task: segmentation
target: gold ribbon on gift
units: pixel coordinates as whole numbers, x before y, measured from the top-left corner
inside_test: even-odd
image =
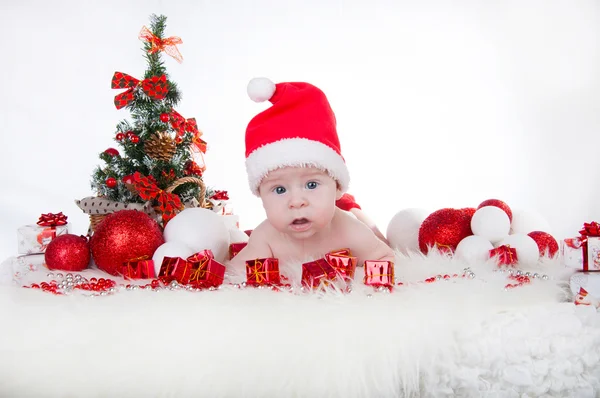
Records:
[[[256,259],[255,258],[254,263],[251,267],[251,272],[249,276],[254,278],[255,282],[259,284],[261,284],[266,280],[266,276],[267,272],[263,267],[265,262],[261,262],[260,259]],[[261,270],[263,271],[259,271],[259,269]]]
[[[210,276],[211,274],[216,276],[215,274],[211,273],[208,269],[211,258],[207,256],[204,256],[198,261],[195,259],[192,260],[188,259],[188,263],[192,263],[194,270],[190,276],[189,282],[197,282],[204,281],[208,273]],[[186,271],[187,273],[187,268]]]

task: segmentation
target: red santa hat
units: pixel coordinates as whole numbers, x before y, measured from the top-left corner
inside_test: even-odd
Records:
[[[300,82],[281,83],[275,84],[267,78],[254,78],[249,82],[247,90],[250,98],[256,102],[270,101],[272,106],[255,116],[249,123],[246,130],[246,167],[251,191],[258,196],[258,187],[265,176],[271,171],[288,166],[302,167],[311,166],[327,171],[330,176],[337,181],[342,192],[348,189],[350,177],[343,157],[337,132],[335,116],[325,95],[321,90],[311,84]]]

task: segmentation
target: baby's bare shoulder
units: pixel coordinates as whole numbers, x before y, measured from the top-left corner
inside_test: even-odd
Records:
[[[256,236],[258,238],[270,238],[274,235],[276,231],[275,229],[270,222],[267,219],[262,222],[253,230],[251,235],[252,237]]]

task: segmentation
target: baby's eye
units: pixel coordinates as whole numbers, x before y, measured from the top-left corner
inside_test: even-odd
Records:
[[[306,184],[306,186],[307,188],[313,190],[311,189],[316,189],[319,184],[318,183],[314,181],[311,181]]]
[[[273,191],[274,192],[279,195],[280,195],[286,192],[286,190],[285,188],[281,186],[278,186],[274,188]]]

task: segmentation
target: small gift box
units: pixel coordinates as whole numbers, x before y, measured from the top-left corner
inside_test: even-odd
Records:
[[[350,249],[339,249],[326,254],[325,259],[336,271],[339,274],[345,279],[354,279],[355,272],[357,264],[357,258],[352,256]]]
[[[600,307],[600,273],[590,272],[577,272],[570,277],[570,287],[574,297],[574,303],[577,305],[589,305],[599,309]]]
[[[37,223],[20,227],[17,231],[18,243],[18,254],[37,254],[44,253],[49,243],[57,236],[68,233],[67,217],[61,213],[54,214],[50,213],[41,215]]]
[[[223,283],[225,271],[225,266],[217,262],[214,258],[213,253],[209,250],[204,250],[193,255],[184,260],[180,258],[164,257],[158,277],[167,282],[174,280],[182,284],[189,285],[196,287],[217,287]]]
[[[154,261],[147,256],[144,256],[139,258],[130,260],[124,263],[121,267],[119,271],[125,278],[130,279],[151,279],[155,277],[155,272]]]
[[[496,257],[498,266],[514,266],[518,261],[517,253],[515,248],[512,248],[508,245],[503,245],[489,251],[489,257],[492,258]]]
[[[364,285],[377,286],[393,286],[395,281],[394,274],[394,263],[389,261],[382,261],[366,260],[364,264],[365,275],[364,280]]]
[[[582,247],[583,243],[580,237],[573,238],[568,238],[561,241],[561,262],[565,267],[574,268],[579,270],[583,270],[583,249]]]
[[[581,234],[583,269],[585,271],[600,271],[600,224],[596,222],[589,223],[584,223],[584,227],[578,232]]]
[[[229,260],[230,260],[236,256],[243,248],[247,246],[247,242],[243,242],[239,243],[234,243],[230,244],[229,249]]]
[[[302,284],[307,287],[312,288],[318,288],[322,283],[326,285],[337,277],[337,272],[328,261],[323,258],[314,261],[302,264]]]
[[[256,285],[265,285],[272,284],[277,285],[281,283],[278,259],[272,258],[265,258],[263,259],[258,259],[246,261],[247,284]]]

